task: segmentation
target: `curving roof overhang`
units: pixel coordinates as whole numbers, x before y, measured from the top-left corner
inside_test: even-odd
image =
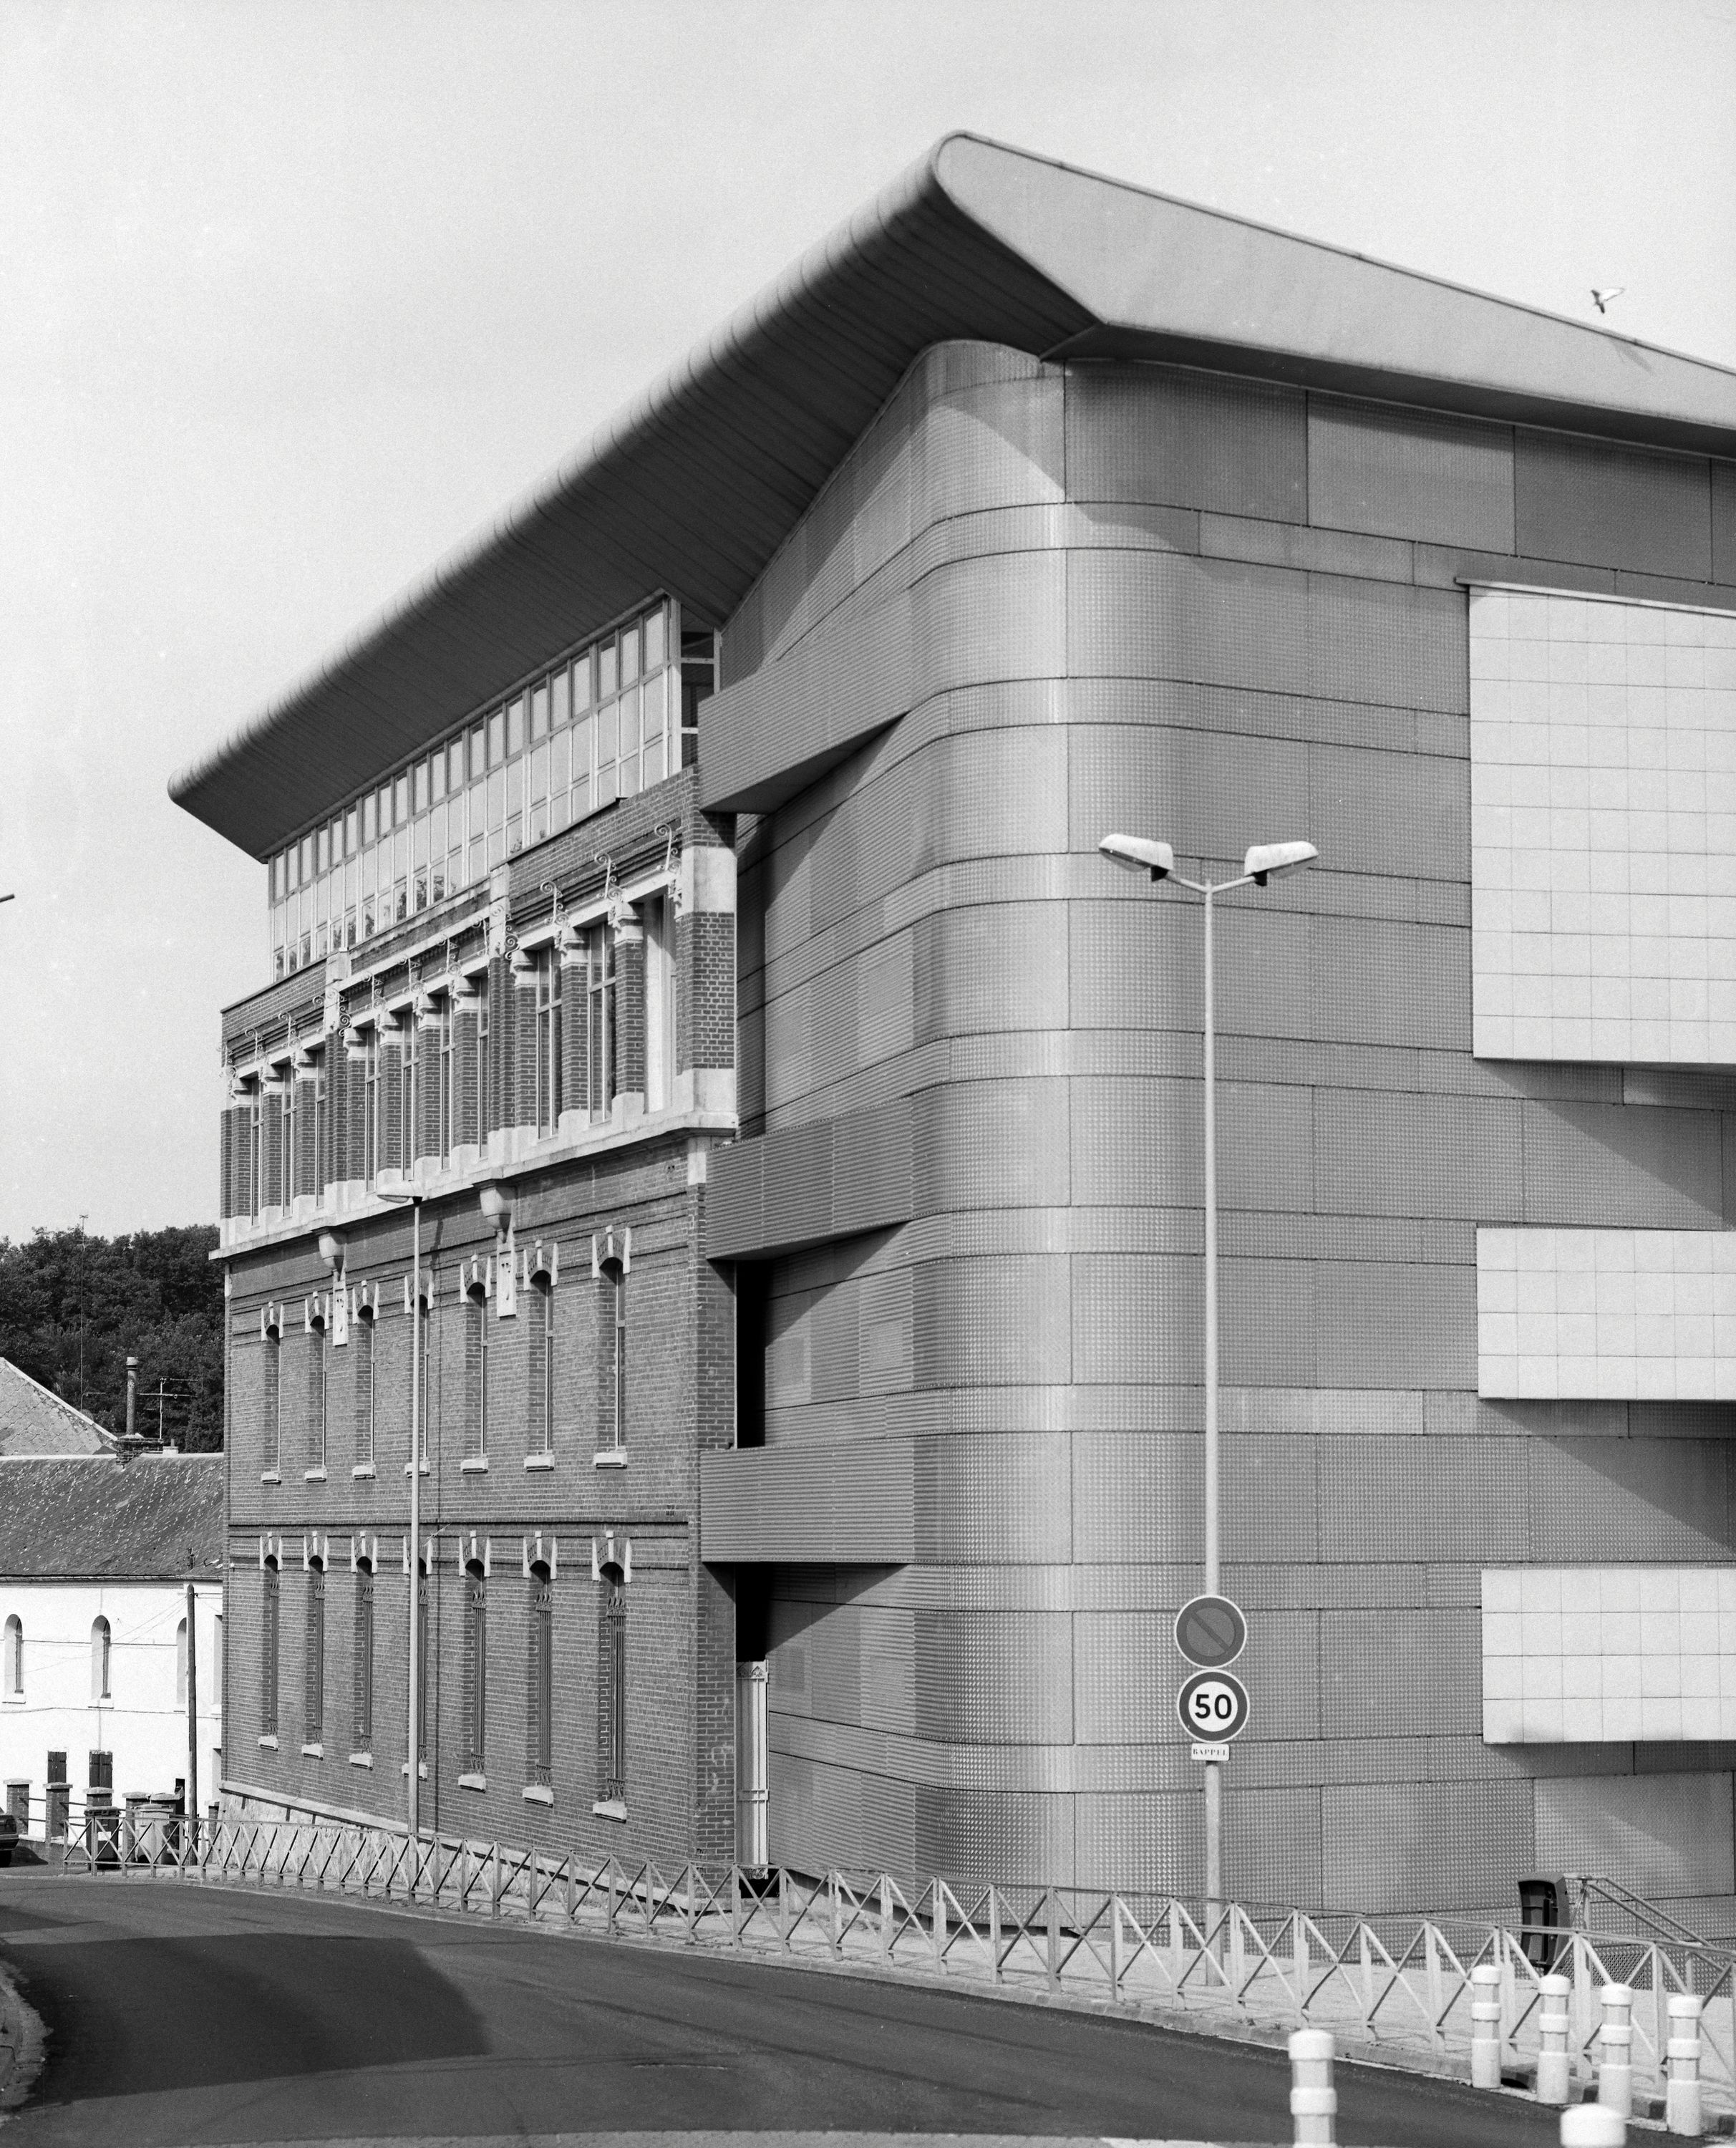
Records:
[[[731,614],[820,488],[923,349],[953,338],[997,341],[1049,359],[1143,358],[1716,455],[1736,456],[1736,374],[1561,318],[1088,173],[964,133],[945,139],[735,315],[495,524],[475,535],[314,672],[170,784],[175,801],[258,858],[468,715],[487,697],[662,587],[703,622],[719,625]]]

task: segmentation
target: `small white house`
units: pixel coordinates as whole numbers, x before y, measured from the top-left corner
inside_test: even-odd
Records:
[[[221,1768],[221,1645],[223,1457],[146,1451],[129,1458],[113,1452],[73,1457],[0,1455],[0,1778],[8,1804],[31,1839],[79,1826],[88,1803],[122,1804],[129,1792],[171,1795],[189,1776],[188,1587],[193,1585],[197,1796],[200,1807],[214,1803]]]

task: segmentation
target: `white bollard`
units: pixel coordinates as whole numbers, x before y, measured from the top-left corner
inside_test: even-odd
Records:
[[[1689,1994],[1672,1994],[1668,2000],[1669,2031],[1667,2049],[1668,2077],[1666,2095],[1666,2125],[1670,2133],[1698,2138],[1703,2132],[1702,2095],[1700,2078],[1702,1998]]]
[[[1302,2148],[1330,2148],[1335,2139],[1336,2094],[1332,2085],[1334,2040],[1330,2031],[1306,2029],[1291,2035],[1287,2043],[1292,2067],[1290,2100],[1294,2142]]]
[[[1483,1963],[1471,1970],[1472,2001],[1470,2010],[1472,2025],[1471,2060],[1473,2086],[1485,2089],[1498,2089],[1501,2085],[1501,1970],[1498,1965]]]
[[[1539,1980],[1539,2043],[1534,2095],[1540,2103],[1558,2107],[1565,2106],[1570,2100],[1571,2075],[1569,2004],[1573,1986],[1567,1976],[1546,1975]]]
[[[1632,1989],[1623,1985],[1613,1984],[1603,1986],[1600,1994],[1603,2016],[1600,2025],[1597,2103],[1626,2120],[1632,2115]]]
[[[1627,2128],[1622,2115],[1598,2104],[1579,2104],[1563,2110],[1560,2120],[1560,2140],[1563,2148],[1624,2148]]]

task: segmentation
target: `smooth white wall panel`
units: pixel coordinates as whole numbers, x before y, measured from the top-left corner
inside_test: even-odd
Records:
[[[1615,600],[1473,587],[1469,598],[1474,1051],[1482,1057],[1705,1065],[1736,1063],[1736,613]]]

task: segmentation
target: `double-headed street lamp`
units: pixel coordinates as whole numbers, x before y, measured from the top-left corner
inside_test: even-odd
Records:
[[[1100,841],[1100,852],[1124,869],[1148,875],[1152,883],[1169,882],[1202,898],[1203,931],[1204,1346],[1205,1422],[1204,1594],[1212,1597],[1221,1594],[1215,1122],[1214,1065],[1215,1051],[1212,921],[1214,898],[1250,885],[1263,888],[1274,877],[1306,865],[1319,855],[1314,845],[1302,841],[1253,846],[1247,851],[1241,875],[1221,883],[1192,881],[1175,874],[1173,847],[1163,841],[1112,833]],[[1221,1763],[1209,1759],[1205,1763],[1206,1862],[1205,1893],[1208,1932],[1216,1922],[1222,1895]]]

